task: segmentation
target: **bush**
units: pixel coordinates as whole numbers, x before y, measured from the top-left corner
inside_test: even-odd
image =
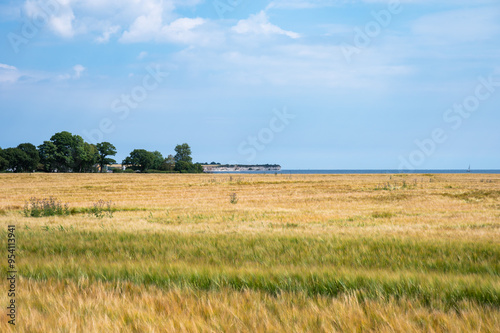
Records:
[[[92,206],[88,211],[89,216],[93,216],[97,218],[102,218],[106,216],[107,214],[111,219],[113,216],[112,201],[105,201],[101,199],[92,205]]]
[[[56,199],[52,197],[40,199],[33,197],[30,200],[25,202],[24,211],[24,215],[27,217],[36,217],[57,216],[69,215],[70,213],[69,209],[67,204],[63,204]]]
[[[230,203],[233,204],[237,204],[239,200],[237,195],[236,193],[232,193],[231,195],[230,193]]]
[[[203,169],[202,165],[198,163],[194,164],[190,162],[180,161],[176,163],[175,167],[175,171],[177,171],[183,173],[203,173]]]

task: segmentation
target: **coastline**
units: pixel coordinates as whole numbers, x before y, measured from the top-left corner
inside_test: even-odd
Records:
[[[256,170],[245,170],[217,171],[212,171],[212,173],[217,174],[276,174],[321,174],[330,175],[361,174],[365,175],[372,174],[441,174],[500,174],[500,170],[472,170],[469,172],[466,170],[448,170],[444,169],[440,170],[439,169],[407,170],[387,170],[383,169],[363,170],[316,170],[312,169],[310,170],[300,169],[294,170],[283,169],[278,171],[272,170],[265,170],[260,171]]]

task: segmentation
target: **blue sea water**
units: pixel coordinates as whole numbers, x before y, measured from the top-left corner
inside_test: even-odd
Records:
[[[270,171],[241,171],[219,172],[215,172],[213,173],[230,174],[301,174],[330,174],[334,175],[341,174],[398,174],[402,173],[411,174],[467,174],[469,173],[466,169],[458,170],[406,170],[403,171],[399,170],[378,170],[292,170]],[[470,173],[473,174],[500,174],[500,170],[471,170]]]

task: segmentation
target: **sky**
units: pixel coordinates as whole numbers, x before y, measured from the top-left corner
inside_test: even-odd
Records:
[[[165,156],[173,154],[175,145],[186,142],[192,147],[194,161],[246,164],[280,164],[285,169],[462,169],[500,169],[500,3],[496,0],[277,0],[273,1],[245,0],[2,0],[0,6],[0,147],[5,148],[28,142],[38,145],[61,130],[82,136],[89,143],[112,142],[118,150],[116,158],[120,162],[134,149],[158,150]]]

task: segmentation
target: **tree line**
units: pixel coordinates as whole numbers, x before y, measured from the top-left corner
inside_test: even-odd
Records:
[[[116,164],[116,160],[110,157],[117,155],[116,147],[108,142],[93,144],[85,142],[81,136],[72,134],[66,131],[54,134],[49,140],[42,143],[38,147],[30,143],[23,143],[14,148],[0,149],[0,171],[8,171],[17,173],[26,172],[74,172],[78,173],[99,172],[107,172],[107,165]],[[193,163],[191,156],[191,149],[187,143],[176,146],[175,150],[176,154],[164,158],[159,151],[152,152],[142,149],[134,149],[129,156],[122,161],[122,165],[129,171],[142,172],[166,172],[199,173],[204,172],[200,163]],[[122,169],[114,169],[118,172]]]

